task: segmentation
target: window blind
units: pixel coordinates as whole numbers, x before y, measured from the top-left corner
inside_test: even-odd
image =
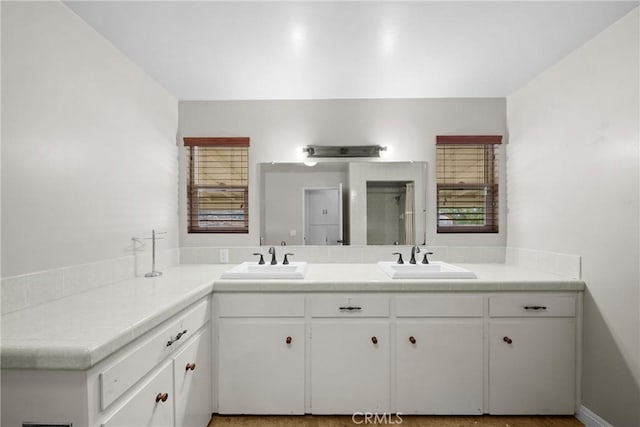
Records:
[[[498,162],[499,147],[502,140],[502,136],[486,135],[475,136],[466,135],[462,136],[438,136],[436,140],[436,171],[438,220],[437,233],[498,233],[498,219],[499,208],[498,204],[499,180]]]
[[[249,216],[248,205],[248,164],[249,138],[183,138],[188,160],[188,232],[193,233],[248,233]]]

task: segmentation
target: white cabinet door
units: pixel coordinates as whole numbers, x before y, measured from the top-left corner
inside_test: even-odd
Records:
[[[325,208],[324,223],[326,224],[337,225],[339,222],[339,217],[341,216],[340,207],[341,206],[340,199],[340,190],[336,188],[332,189],[325,190]]]
[[[364,411],[381,413],[389,411],[389,369],[390,357],[389,324],[387,319],[379,320],[320,320],[312,322],[311,351],[311,398],[312,414],[351,414]]]
[[[218,390],[219,400],[219,412],[225,414],[304,414],[305,373],[304,364],[305,351],[304,320],[277,320],[260,318],[246,319],[239,318],[231,319],[220,319],[219,330]]]
[[[490,321],[489,344],[489,411],[493,414],[572,414],[576,411],[575,378],[576,349],[575,344],[575,318],[540,318],[538,319],[500,319]]]
[[[174,414],[173,407],[174,403],[173,388],[172,364],[171,361],[167,361],[158,372],[146,381],[145,385],[126,402],[108,421],[103,424],[104,427],[130,427],[134,426],[157,427],[173,427],[174,423]]]
[[[206,426],[211,418],[212,410],[211,345],[210,328],[206,327],[186,345],[173,359],[174,371],[175,416],[176,426],[185,427],[199,427]]]
[[[339,197],[340,193],[338,188],[333,188],[329,189],[309,189],[305,190],[306,204],[308,223],[312,225],[338,224],[341,213],[339,210],[340,206],[340,202]]]
[[[482,319],[431,319],[425,320],[398,321],[396,332],[396,411],[407,414],[481,414],[483,403],[483,335]]]

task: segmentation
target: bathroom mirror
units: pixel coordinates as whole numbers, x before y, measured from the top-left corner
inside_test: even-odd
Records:
[[[260,241],[262,245],[369,245],[422,244],[425,240],[426,218],[426,162],[320,162],[311,167],[300,163],[264,163],[259,165],[260,185],[260,212],[261,234]]]

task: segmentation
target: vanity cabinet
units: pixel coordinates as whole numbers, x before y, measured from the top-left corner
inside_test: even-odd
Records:
[[[189,341],[176,355],[162,364],[151,377],[136,388],[140,388],[126,398],[124,404],[102,425],[110,427],[151,426],[202,427],[207,424],[211,417],[211,351],[210,328],[206,327]]]
[[[207,424],[211,417],[212,410],[211,363],[211,354],[210,299],[206,298],[185,311],[148,339],[142,340],[132,351],[126,352],[111,363],[108,362],[97,368],[101,394],[101,406],[107,419],[102,425],[106,427],[153,426],[199,427]],[[141,375],[151,368],[149,375]]]
[[[303,414],[305,410],[305,344],[304,295],[261,295],[221,295],[216,298],[219,309],[218,332],[218,374],[217,378],[218,412],[225,414]]]
[[[352,414],[358,412],[416,414],[573,414],[576,410],[580,297],[578,292],[509,293],[505,292],[383,292],[375,293],[339,292],[261,293],[229,292],[214,295],[217,329],[218,412],[225,414]]]
[[[495,296],[489,298],[489,412],[493,414],[573,414],[576,409],[576,298],[571,296],[556,296],[533,294],[513,296]]]
[[[11,408],[10,412],[2,410],[2,425],[20,426],[25,422],[38,422],[44,425],[67,425],[117,427],[147,426],[180,427],[203,426],[207,424],[212,414],[211,369],[211,304],[208,296],[181,311],[87,370],[2,370],[3,408]]]
[[[412,295],[395,297],[397,319],[396,328],[395,356],[396,378],[396,411],[406,414],[483,414],[483,296],[439,296]]]

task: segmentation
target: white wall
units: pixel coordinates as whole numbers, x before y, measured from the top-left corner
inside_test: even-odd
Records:
[[[179,138],[190,136],[247,136],[251,138],[250,159],[250,233],[246,235],[223,235],[187,234],[186,229],[185,156],[181,154],[180,197],[180,247],[209,246],[251,246],[259,243],[259,220],[257,163],[302,161],[301,147],[308,144],[340,145],[379,144],[390,147],[384,160],[435,162],[435,136],[439,134],[505,134],[506,126],[505,99],[474,98],[470,99],[341,100],[287,101],[180,101],[179,106]],[[435,245],[491,246],[505,246],[505,199],[501,197],[501,232],[497,234],[473,235],[436,235],[435,211],[435,168],[428,166],[427,207],[428,224],[427,243]]]
[[[131,237],[149,235],[152,228],[165,230],[169,233],[161,248],[177,248],[177,152],[175,140],[177,129],[177,100],[137,67],[60,2],[2,2],[2,274],[8,276],[131,255]]]
[[[640,426],[640,354],[639,193],[639,17],[637,9],[539,76],[507,99],[507,120],[509,128],[507,195],[509,205],[507,245],[582,255],[583,278],[587,285],[584,302],[583,405],[616,426]]]

